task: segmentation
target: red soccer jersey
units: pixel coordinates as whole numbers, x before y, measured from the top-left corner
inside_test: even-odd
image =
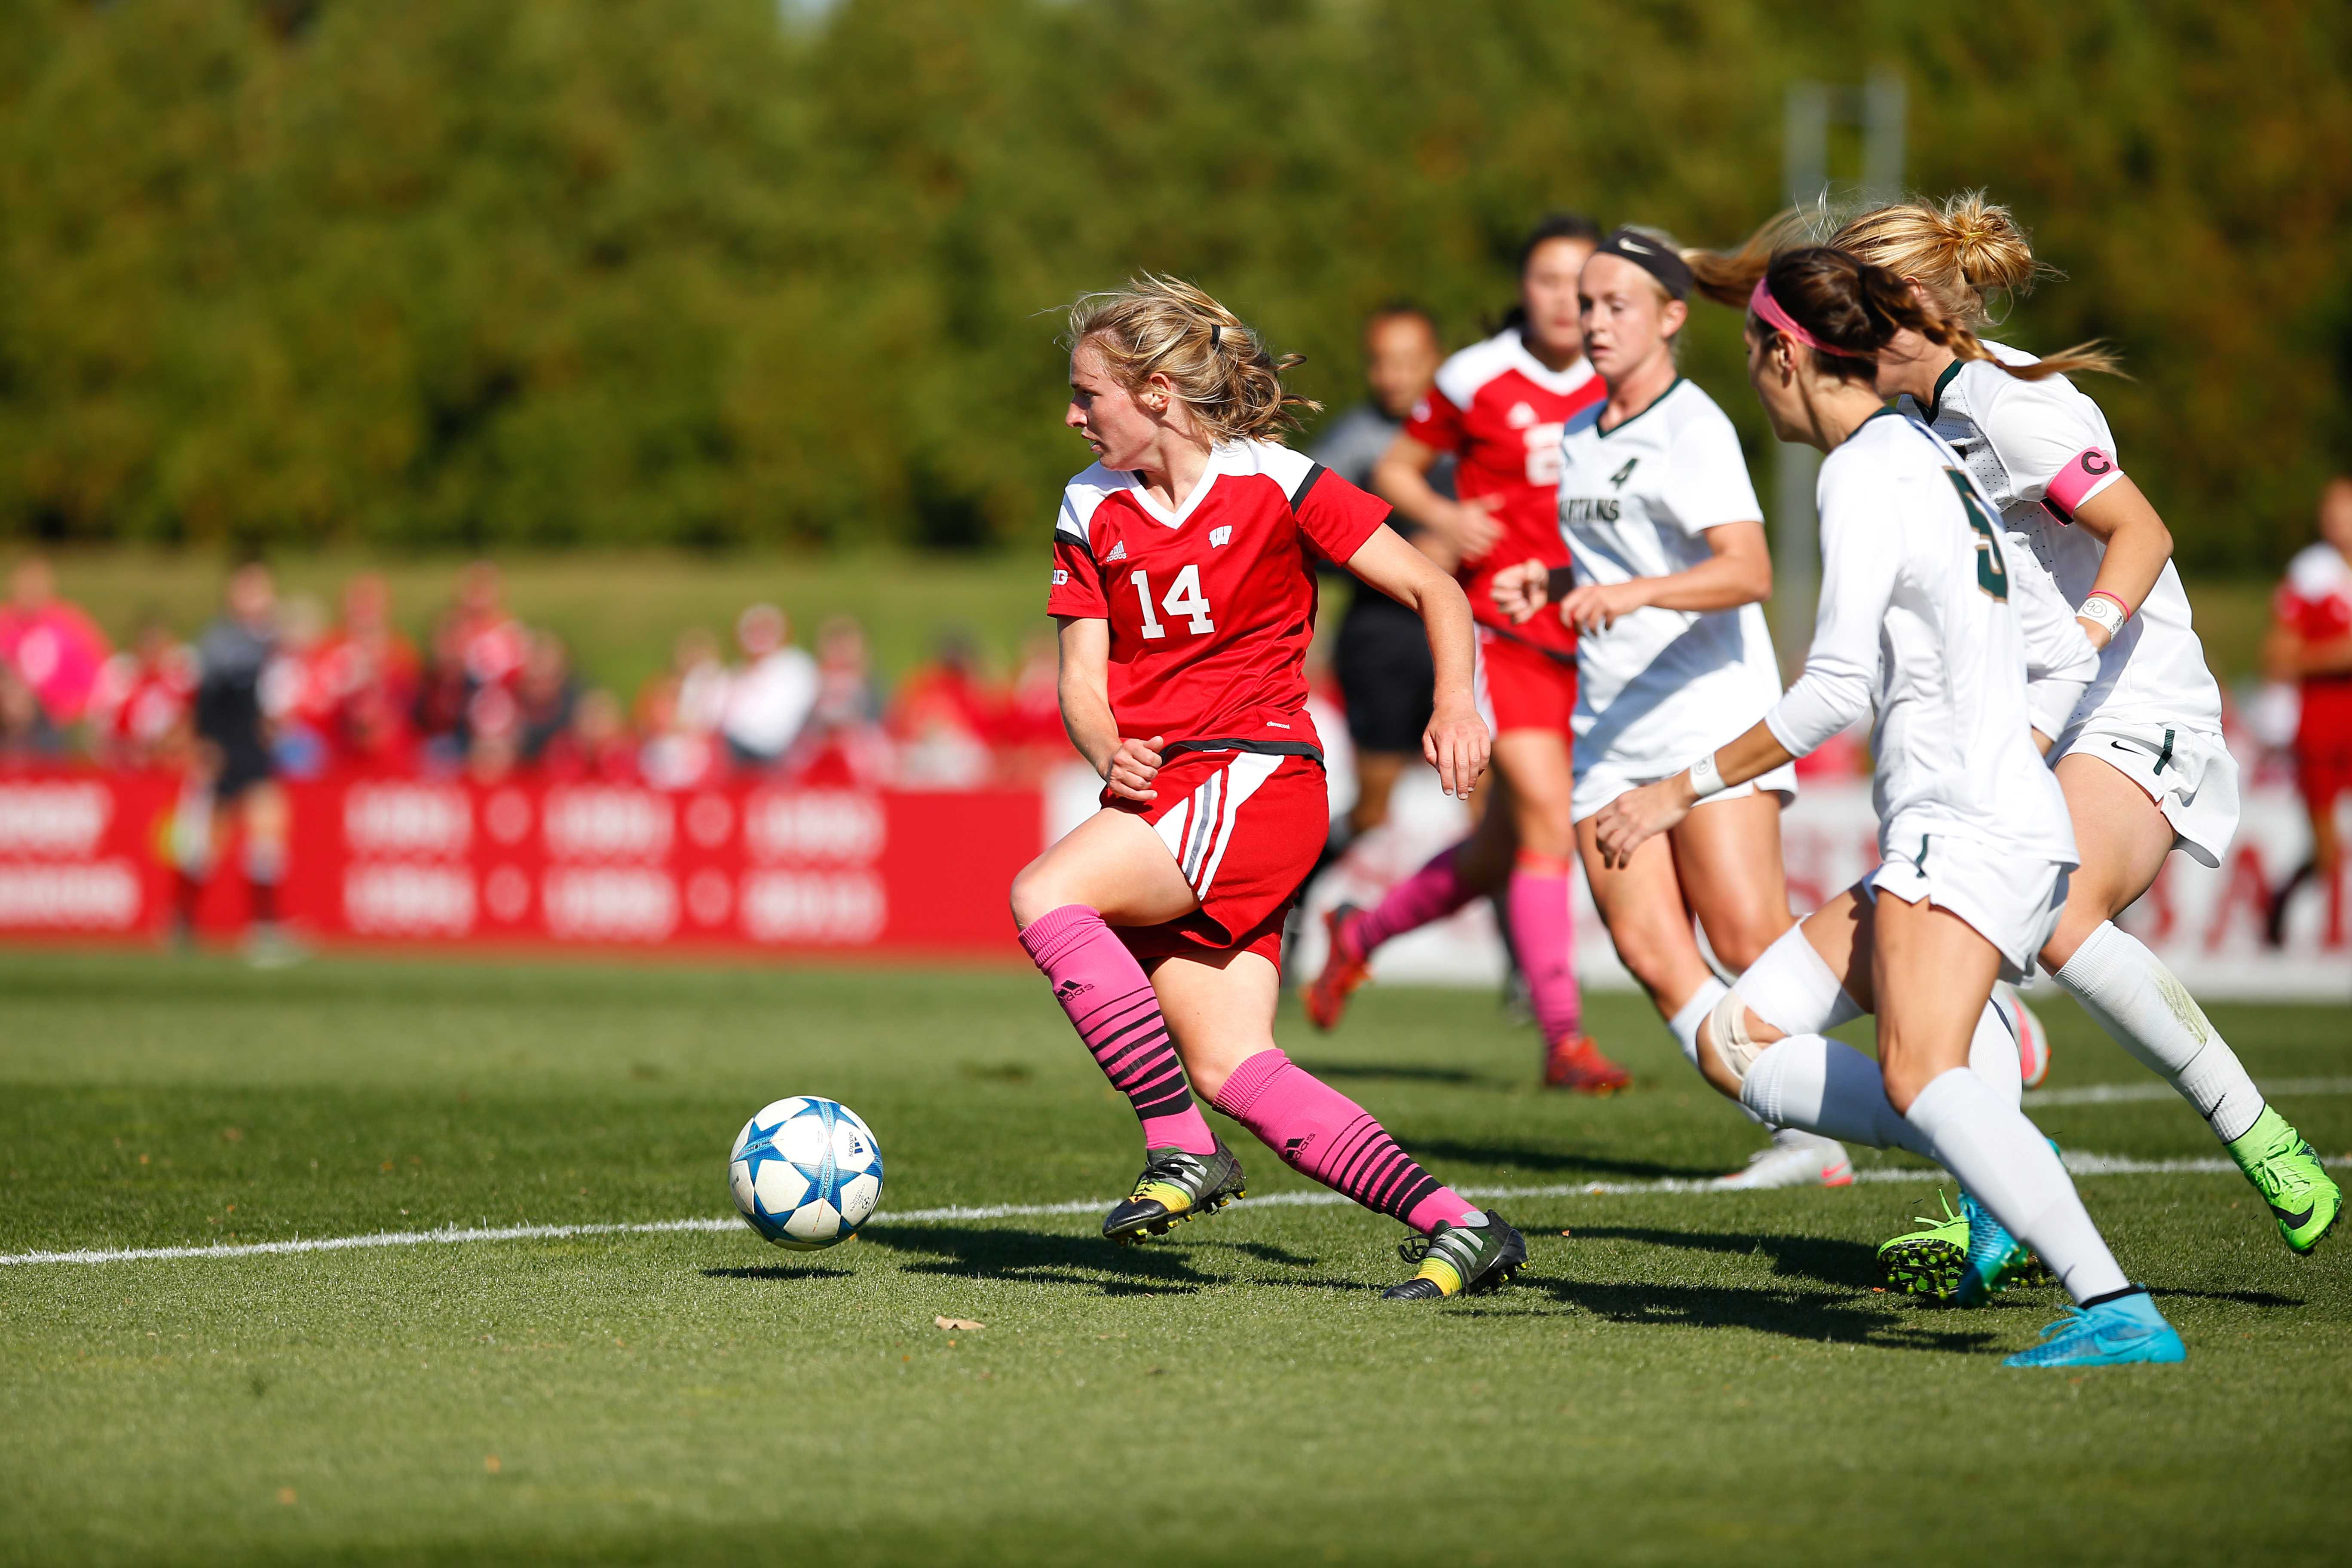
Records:
[[[2294,559],[2274,600],[2274,615],[2306,644],[2327,643],[2352,636],[2352,563],[2331,545],[2322,542],[2305,548]],[[2298,748],[2305,752],[2336,751],[2352,745],[2352,674],[2335,673],[2304,678],[2301,683],[2302,714],[2298,729]]]
[[[1515,637],[1572,658],[1575,634],[1557,615],[1541,615],[1523,626],[1513,626],[1493,602],[1489,585],[1496,570],[1534,557],[1559,568],[1570,563],[1559,526],[1556,500],[1562,426],[1574,414],[1606,398],[1605,384],[1584,359],[1556,374],[1529,353],[1515,326],[1452,355],[1439,370],[1433,388],[1414,408],[1402,432],[1426,447],[1457,457],[1456,493],[1463,500],[1500,494],[1503,536],[1486,556],[1464,562],[1457,574],[1478,621]]]
[[[1309,459],[1276,444],[1244,440],[1219,446],[1181,508],[1171,515],[1146,496],[1137,476],[1095,466],[1069,483],[1057,522],[1049,614],[1107,620],[1109,626],[1108,700],[1122,737],[1320,742],[1307,712],[1304,660],[1312,637],[1318,592],[1308,548],[1343,563],[1387,521],[1389,507]]]

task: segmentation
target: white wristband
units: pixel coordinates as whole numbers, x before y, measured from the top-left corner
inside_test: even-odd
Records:
[[[1702,801],[1720,793],[1727,787],[1720,774],[1714,752],[1708,752],[1688,769],[1687,775],[1696,798]]]
[[[2102,628],[2111,639],[2119,634],[2126,623],[2126,614],[2122,605],[2114,596],[2102,593],[2095,593],[2084,600],[2075,612],[2076,618],[2089,622]]]

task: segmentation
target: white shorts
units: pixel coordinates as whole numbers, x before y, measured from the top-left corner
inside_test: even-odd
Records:
[[[2053,765],[2063,756],[2083,754],[2104,760],[2137,784],[2158,806],[2175,831],[2175,844],[2205,866],[2218,868],[2238,828],[2240,811],[2240,768],[2219,732],[2155,722],[2140,724],[2106,721],[2095,716],[2061,739],[2050,756]]]
[[[1572,792],[1572,821],[1580,822],[1597,814],[1617,797],[1664,775],[1652,769],[1636,772],[1635,763],[1604,756],[1590,767],[1583,766],[1580,749]],[[1793,803],[1797,795],[1797,777],[1793,763],[1771,770],[1754,780],[1726,788],[1699,805],[1738,798],[1768,789],[1779,795],[1783,808]]]
[[[2053,936],[2065,900],[2070,867],[2058,862],[2027,859],[1966,839],[1930,835],[1914,853],[1890,849],[1880,866],[1863,879],[1863,890],[1874,900],[1880,890],[1913,904],[1923,900],[1960,918],[1994,945],[2001,956],[2001,978],[2019,984],[2031,975],[2036,955]]]

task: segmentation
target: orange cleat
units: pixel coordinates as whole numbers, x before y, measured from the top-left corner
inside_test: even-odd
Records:
[[[1547,1088],[1564,1089],[1592,1095],[1605,1095],[1630,1088],[1633,1079],[1628,1069],[1601,1054],[1590,1036],[1580,1036],[1550,1044],[1545,1052],[1544,1082]]]
[[[1304,994],[1303,1006],[1308,1020],[1321,1031],[1334,1029],[1344,1013],[1349,997],[1369,976],[1369,957],[1353,940],[1352,930],[1364,912],[1353,904],[1342,903],[1325,912],[1328,949],[1324,968]]]

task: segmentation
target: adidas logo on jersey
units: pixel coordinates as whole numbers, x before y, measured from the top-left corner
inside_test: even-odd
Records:
[[[1124,542],[1120,541],[1115,543],[1111,550],[1105,558],[1106,562],[1124,560],[1127,555]]]
[[[1507,422],[1513,429],[1521,429],[1537,423],[1538,416],[1529,405],[1521,402],[1515,405],[1507,414]]]
[[[1230,541],[1233,531],[1231,526],[1219,526],[1210,531],[1210,542],[1213,548],[1221,547]]]

